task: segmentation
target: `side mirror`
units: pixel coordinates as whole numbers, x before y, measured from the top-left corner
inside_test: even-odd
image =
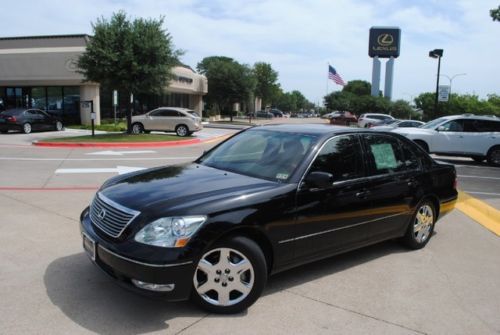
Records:
[[[447,129],[443,126],[439,126],[439,127],[435,129],[438,131],[444,131]]]
[[[307,185],[311,187],[318,188],[324,188],[328,187],[332,185],[333,177],[333,175],[329,173],[325,172],[316,171],[308,174],[304,180]]]

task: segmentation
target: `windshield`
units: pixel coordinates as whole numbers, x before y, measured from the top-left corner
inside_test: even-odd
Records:
[[[281,182],[288,181],[304,158],[308,151],[317,142],[317,137],[313,135],[258,129],[251,129],[233,137],[200,158],[197,163],[215,168],[228,171],[259,178]]]
[[[431,129],[435,128],[438,125],[444,121],[448,120],[447,119],[447,118],[442,117],[437,119],[436,119],[429,122],[421,126],[420,128]]]

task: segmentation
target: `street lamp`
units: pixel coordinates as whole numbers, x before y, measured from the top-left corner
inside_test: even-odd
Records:
[[[438,62],[437,79],[436,86],[435,105],[435,116],[437,116],[438,106],[438,97],[439,87],[440,67],[441,59],[443,55],[443,49],[435,49],[429,52],[429,57],[434,58],[438,58]]]
[[[451,100],[451,92],[452,82],[455,77],[461,76],[465,76],[467,74],[465,73],[458,73],[460,74],[456,74],[452,76],[451,77],[445,74],[441,74],[441,76],[445,77],[449,80],[450,84],[450,88],[449,92],[450,98]]]

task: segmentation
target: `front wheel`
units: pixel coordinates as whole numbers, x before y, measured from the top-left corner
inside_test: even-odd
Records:
[[[175,129],[177,135],[181,137],[184,137],[188,135],[189,131],[189,129],[184,125],[179,125],[178,127],[177,125],[176,131]]]
[[[428,200],[423,200],[418,206],[407,229],[405,236],[403,238],[403,243],[411,249],[419,249],[424,247],[430,239],[432,235],[436,219],[436,214],[434,204]]]
[[[491,148],[488,153],[487,159],[488,163],[494,166],[500,166],[500,146],[496,146],[496,147]]]
[[[206,252],[200,259],[195,270],[193,280],[192,300],[204,309],[210,312],[224,314],[237,313],[244,310],[253,304],[261,294],[267,281],[267,267],[264,254],[258,245],[253,241],[244,237],[233,237],[216,244]]]

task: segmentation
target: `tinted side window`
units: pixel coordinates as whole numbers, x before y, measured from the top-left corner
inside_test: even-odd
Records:
[[[463,120],[452,120],[441,125],[440,127],[444,127],[442,131],[457,132],[463,132],[464,130],[463,124]]]
[[[373,168],[372,174],[375,175],[391,173],[404,171],[410,169],[412,164],[411,159],[407,166],[406,160],[407,159],[400,145],[400,141],[392,137],[381,135],[364,135],[367,147],[369,159],[371,160]]]
[[[363,177],[364,175],[362,152],[358,137],[353,135],[345,135],[341,136],[335,137],[327,142],[323,147],[319,153],[311,167],[311,171],[319,171],[331,173],[334,177],[334,181],[339,181]]]
[[[403,152],[404,160],[405,158],[404,164],[406,168],[406,169],[411,170],[417,169],[420,167],[419,160],[420,162],[419,155],[415,149],[410,145],[409,144],[399,140],[401,149]]]
[[[480,120],[473,120],[474,127],[478,130],[475,131],[482,132],[500,132],[500,121]]]

